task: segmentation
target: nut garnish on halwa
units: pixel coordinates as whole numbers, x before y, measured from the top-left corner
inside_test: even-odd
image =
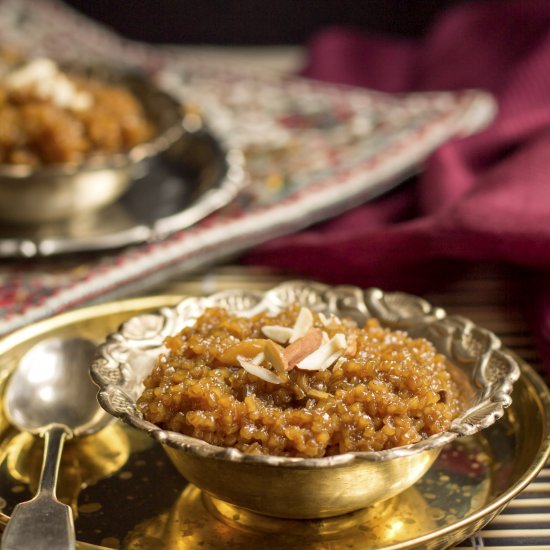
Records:
[[[154,136],[154,125],[149,121],[141,104],[131,90],[120,84],[115,84],[63,71],[51,59],[36,59],[11,69],[0,78],[0,163],[29,165],[33,167],[56,164],[78,164],[94,155],[107,155],[124,152]]]
[[[377,451],[413,443],[447,429],[460,410],[458,390],[447,368],[446,361],[426,339],[412,339],[406,333],[383,328],[376,319],[369,319],[361,329],[352,319],[328,317],[297,306],[290,306],[274,317],[264,313],[248,318],[232,314],[221,308],[206,309],[193,326],[184,328],[178,335],[165,339],[168,352],[159,356],[153,371],[144,381],[145,389],[137,404],[145,419],[163,428],[192,436],[218,446],[234,447],[246,453],[299,457],[320,457],[353,451]]]

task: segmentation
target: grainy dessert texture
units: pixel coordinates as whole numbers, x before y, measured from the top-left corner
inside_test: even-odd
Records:
[[[130,90],[122,86],[63,72],[52,61],[41,59],[33,62],[2,77],[0,81],[0,162],[6,164],[20,164],[34,167],[55,164],[78,164],[93,155],[124,152],[152,138],[154,130],[140,103]]]
[[[460,410],[458,390],[447,368],[446,361],[426,339],[410,339],[406,333],[384,329],[376,319],[369,319],[363,328],[350,319],[320,316],[310,312],[312,326],[293,344],[278,344],[265,337],[266,327],[294,327],[302,310],[297,306],[290,306],[274,317],[263,313],[250,318],[240,317],[220,308],[207,309],[194,325],[167,339],[165,343],[169,351],[159,357],[153,371],[144,381],[145,389],[138,401],[138,408],[146,419],[163,428],[190,435],[215,445],[234,447],[246,453],[299,457],[320,457],[353,451],[376,451],[413,443],[447,429]],[[320,342],[343,342],[345,337],[345,343],[325,370],[306,370],[312,361],[300,360]],[[252,373],[255,364],[268,373],[277,383],[265,380]],[[284,357],[284,367],[272,357]]]

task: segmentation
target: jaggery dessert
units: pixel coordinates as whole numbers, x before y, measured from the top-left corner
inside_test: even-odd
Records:
[[[136,403],[145,419],[163,428],[192,436],[218,446],[234,447],[246,453],[299,457],[321,457],[353,451],[378,451],[417,442],[447,429],[460,410],[459,392],[448,370],[445,360],[426,339],[412,339],[406,333],[383,328],[376,319],[369,319],[362,328],[349,318],[327,317],[293,304],[275,316],[264,313],[248,318],[233,314],[221,308],[207,308],[194,325],[165,340],[167,352],[160,355],[152,372],[144,381],[145,390]]]
[[[141,104],[131,91],[123,86],[61,71],[53,61],[46,59],[38,59],[8,71],[0,78],[0,162],[6,164],[22,164],[34,167],[56,164],[78,164],[95,155],[108,155],[128,151],[133,147],[150,139],[154,133],[153,125],[148,119]]]

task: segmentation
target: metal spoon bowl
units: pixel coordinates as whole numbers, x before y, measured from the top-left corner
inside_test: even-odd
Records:
[[[105,426],[112,419],[98,405],[96,397],[97,389],[88,375],[88,369],[96,354],[96,345],[88,340],[77,338],[70,339],[52,338],[38,343],[25,354],[8,382],[4,398],[4,407],[7,418],[18,428],[45,437],[45,450],[38,492],[32,500],[17,505],[2,537],[2,550],[8,550],[24,548],[43,549],[73,549],[77,546],[71,508],[57,501],[55,491],[62,449],[66,439],[93,433]]]

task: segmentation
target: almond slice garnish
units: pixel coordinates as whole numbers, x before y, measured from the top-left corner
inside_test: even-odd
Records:
[[[278,325],[269,325],[261,328],[263,334],[268,338],[278,343],[283,344],[287,343],[293,334],[293,329],[289,327],[286,327]]]
[[[334,364],[333,366],[333,370],[337,370],[336,369],[341,367],[347,361],[345,357],[344,356],[340,356]]]
[[[293,327],[293,333],[289,340],[289,343],[292,343],[306,334],[309,329],[313,327],[313,317],[312,313],[308,308],[302,307],[299,313],[295,323]]]
[[[269,339],[266,343],[264,350],[266,360],[273,366],[276,371],[281,372],[285,372],[290,370],[288,363],[283,353],[283,349],[276,343],[270,340]]]
[[[292,328],[279,325],[267,325],[261,328],[264,335],[276,342],[281,344],[292,343],[306,334],[309,329],[313,327],[313,316],[311,311],[307,308],[302,307],[300,310],[294,325]]]
[[[322,324],[326,327],[330,324],[329,320],[330,319],[326,316],[321,312],[320,313],[319,311],[318,316]]]
[[[235,365],[239,356],[243,357],[249,360],[264,351],[265,345],[268,340],[262,339],[251,339],[242,341],[227,349],[223,352],[219,358],[222,363],[230,365]]]
[[[307,391],[307,395],[316,399],[326,399],[332,397],[332,395],[328,393],[323,391],[311,388]]]
[[[274,384],[281,384],[282,380],[272,371],[258,365],[247,357],[239,356],[238,355],[237,360],[240,366],[249,373],[267,382]]]
[[[338,360],[342,357],[343,350],[337,350],[324,361],[325,362],[320,365],[319,371],[324,371],[326,370],[334,364]]]
[[[261,364],[265,357],[265,353],[264,352],[260,352],[260,353],[251,359],[250,360],[251,363],[255,365],[261,365]]]
[[[318,328],[311,328],[306,332],[307,333],[284,349],[283,355],[290,369],[292,369],[296,364],[315,351],[321,346],[323,339],[323,331]]]
[[[332,337],[328,343],[324,344],[297,364],[296,367],[305,370],[316,370],[323,371],[330,367],[343,353],[347,345],[345,334],[339,333]]]
[[[353,357],[357,354],[358,346],[358,339],[356,334],[351,334],[348,339],[347,347],[346,348],[343,354],[347,357]]]

